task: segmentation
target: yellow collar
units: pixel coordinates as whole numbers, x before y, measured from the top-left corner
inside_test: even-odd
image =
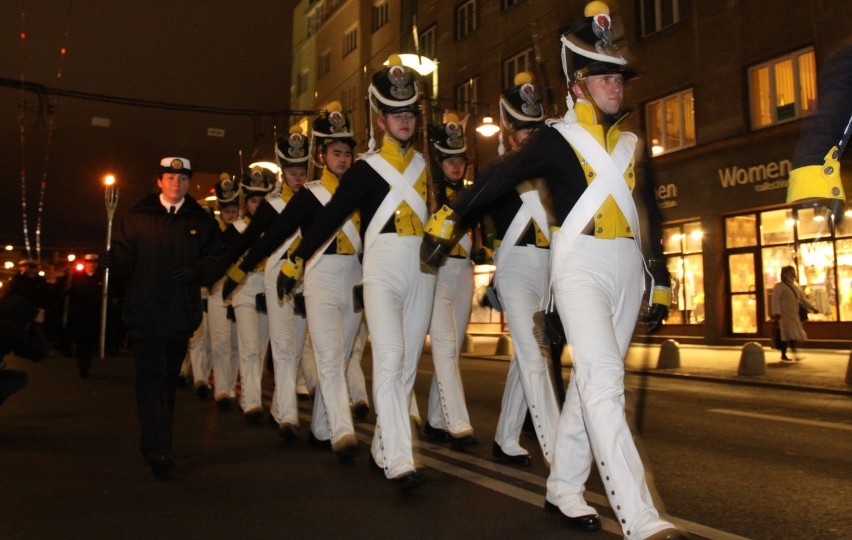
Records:
[[[379,154],[397,170],[402,174],[415,156],[415,152],[411,144],[405,151],[400,146],[399,142],[386,134],[383,141]]]
[[[324,168],[321,176],[320,180],[322,184],[331,194],[335,193],[339,185],[339,178],[327,168]]]

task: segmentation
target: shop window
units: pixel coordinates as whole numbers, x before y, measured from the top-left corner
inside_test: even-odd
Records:
[[[649,35],[674,24],[688,17],[691,3],[690,0],[641,0],[641,11],[642,17],[641,21],[642,37]]]
[[[812,47],[749,68],[751,120],[753,128],[761,128],[787,121],[793,120],[812,113],[815,109],[817,89],[815,55]]]
[[[726,247],[730,249],[757,245],[757,220],[755,215],[748,215],[746,216],[738,216],[726,219]]]
[[[693,91],[690,89],[646,104],[647,130],[651,143],[652,155],[658,155],[694,146],[696,142],[695,136],[694,103]]]
[[[665,226],[663,230],[663,246],[667,267],[672,277],[672,288],[673,300],[667,324],[696,324],[704,322],[705,314],[702,243],[703,235],[700,220],[681,224]]]
[[[463,38],[472,33],[478,27],[476,0],[469,0],[456,7],[455,14],[455,39],[458,40]]]
[[[532,48],[528,48],[508,59],[503,64],[503,71],[504,77],[503,88],[509,88],[514,86],[514,81],[515,75],[523,71],[527,71],[532,72],[534,68],[534,53]]]

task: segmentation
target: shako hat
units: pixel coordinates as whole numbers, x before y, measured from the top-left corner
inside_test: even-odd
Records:
[[[505,127],[512,127],[517,130],[537,126],[545,119],[544,109],[540,101],[537,89],[533,81],[532,73],[524,71],[517,74],[514,79],[514,86],[504,91],[500,97],[501,120]]]
[[[193,173],[191,167],[190,161],[188,159],[180,157],[165,157],[160,160],[159,176],[166,173],[172,173],[183,174],[192,177]]]
[[[85,254],[83,257],[83,261],[88,262],[96,262],[100,259],[99,258],[98,254],[88,253],[90,254]]]
[[[634,71],[626,66],[628,62],[619,52],[614,39],[609,7],[604,2],[595,0],[587,4],[584,9],[584,17],[572,23],[561,39],[563,47],[563,63],[566,79],[570,79],[565,60],[565,48],[571,51],[573,80],[580,81],[591,75],[598,75],[620,73],[626,79],[635,75]]]
[[[312,140],[319,145],[321,151],[329,144],[337,141],[345,143],[354,148],[356,144],[350,122],[344,112],[341,103],[337,101],[332,101],[325,106],[314,120],[312,126],[311,136]]]
[[[299,125],[295,125],[290,128],[288,135],[279,137],[275,149],[276,155],[280,163],[281,168],[299,166],[307,168],[309,156],[309,142]]]
[[[403,65],[399,55],[393,54],[387,59],[388,66],[380,70],[373,75],[371,84],[368,90],[372,107],[383,114],[403,112],[416,112],[419,95],[417,80],[417,73],[412,69]]]
[[[238,204],[238,198],[240,194],[240,187],[238,182],[232,178],[230,174],[224,172],[219,175],[219,181],[215,184],[214,189],[217,202],[220,207],[230,204]]]
[[[261,167],[254,167],[245,173],[242,178],[240,187],[247,198],[255,196],[265,196],[274,188],[276,179],[273,177],[271,172]]]
[[[444,123],[430,127],[430,137],[435,158],[440,161],[450,157],[466,157],[465,153],[467,149],[464,128],[457,115],[453,113],[447,113],[444,118]]]

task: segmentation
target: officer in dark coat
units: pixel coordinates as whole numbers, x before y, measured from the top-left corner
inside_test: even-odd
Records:
[[[115,272],[115,283],[124,293],[122,317],[130,337],[136,370],[136,398],[141,427],[141,450],[157,479],[164,477],[174,466],[171,437],[175,390],[181,364],[187,351],[188,339],[201,322],[203,309],[199,286],[210,286],[224,271],[225,246],[216,222],[187,193],[192,170],[188,159],[169,157],[161,160],[157,182],[160,192],[144,197],[122,218],[108,262]]]
[[[103,274],[98,267],[98,254],[86,254],[83,259],[82,268],[71,275],[68,291],[68,320],[73,341],[76,347],[79,375],[84,378],[88,377],[92,357],[96,350],[99,333],[102,294]]]

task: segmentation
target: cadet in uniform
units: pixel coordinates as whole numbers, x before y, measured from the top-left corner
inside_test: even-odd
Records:
[[[380,151],[372,151],[375,145],[372,135],[368,146],[371,151],[356,162],[341,180],[339,189],[308,230],[303,232],[303,239],[290,264],[285,262],[281,270],[287,280],[300,280],[305,262],[334,234],[356,209],[360,210],[363,241],[364,308],[371,335],[373,366],[373,399],[378,418],[371,450],[375,464],[383,469],[386,477],[396,481],[403,490],[419,487],[423,481],[415,466],[409,410],[416,370],[429,324],[436,276],[421,271],[418,253],[426,217],[426,164],[422,155],[413,148],[416,126],[416,112],[419,95],[415,71],[403,66],[398,56],[392,54],[388,66],[374,74],[369,89],[371,108],[379,111],[378,126],[385,132]]]
[[[492,452],[498,460],[521,465],[530,465],[531,456],[520,444],[520,437],[528,407],[534,429],[546,462],[551,463],[559,410],[548,369],[548,362],[534,333],[533,314],[543,308],[547,301],[550,257],[550,232],[547,214],[537,187],[539,179],[527,179],[487,207],[494,224],[495,250],[493,257],[496,269],[493,283],[506,318],[514,349],[505,387]],[[531,73],[520,72],[515,79],[515,85],[502,93],[500,100],[501,123],[513,148],[518,149],[530,135],[543,126],[544,114]],[[502,152],[502,134],[498,150]]]
[[[141,428],[141,451],[156,478],[163,478],[174,466],[172,451],[172,422],[178,373],[186,352],[189,338],[202,320],[202,305],[199,286],[212,284],[224,270],[225,246],[215,222],[187,193],[192,172],[190,162],[184,158],[168,157],[161,160],[157,183],[161,193],[148,195],[127,212],[119,222],[114,246],[102,261],[114,271],[114,287],[124,292],[123,319],[131,339],[136,372],[136,399]]]
[[[229,317],[229,308],[225,304],[222,297],[223,277],[212,286],[208,295],[207,319],[211,345],[211,352],[214,377],[214,398],[220,409],[229,409],[236,396],[235,391],[239,365],[239,355],[237,329],[233,314]],[[233,225],[240,218],[240,184],[227,173],[223,173],[214,188],[219,213],[216,219],[226,243],[233,240],[238,233]]]
[[[267,319],[264,280],[265,259],[257,262],[240,285],[233,293],[231,300],[236,318],[237,332],[239,343],[241,392],[240,403],[245,419],[251,423],[257,422],[263,415],[261,392],[262,377],[266,352],[269,342],[269,328]],[[245,230],[259,206],[274,186],[274,181],[268,171],[260,167],[255,167],[248,173],[243,175],[241,186],[245,199],[245,215],[243,220],[233,223],[238,230]]]
[[[586,6],[585,17],[572,25],[561,41],[573,57],[573,81],[568,84],[578,101],[567,100],[569,109],[564,118],[539,131],[516,153],[482,174],[482,184],[478,184],[451,209],[445,208],[430,220],[429,230],[451,229],[458,216],[463,216],[529,178],[544,177],[550,197],[552,215],[559,228],[553,233],[551,275],[554,300],[564,326],[573,362],[573,371],[558,427],[550,475],[547,482],[546,509],[560,513],[568,524],[582,530],[597,530],[601,526],[596,510],[584,501],[584,487],[594,457],[611,506],[626,539],[685,538],[683,534],[659,516],[648,489],[641,461],[626,420],[624,401],[624,360],[640,309],[645,281],[636,207],[630,191],[635,183],[633,162],[637,136],[620,130],[626,62],[613,45],[608,7],[600,1]],[[657,328],[667,315],[672,293],[664,263],[651,262],[654,277],[648,319],[650,332]],[[649,242],[655,255],[662,254],[658,235]],[[655,206],[647,209],[653,218]]]
[[[449,440],[456,449],[475,443],[476,439],[467,409],[459,366],[459,357],[469,319],[473,289],[473,266],[471,262],[472,239],[469,233],[464,235],[448,255],[447,261],[438,271],[429,332],[434,369],[428,403],[428,416],[424,429],[427,437],[436,440]],[[441,171],[439,199],[440,205],[454,202],[459,191],[463,188],[467,162],[465,135],[463,127],[455,114],[445,116],[446,121],[431,130],[432,158],[437,161]]]

